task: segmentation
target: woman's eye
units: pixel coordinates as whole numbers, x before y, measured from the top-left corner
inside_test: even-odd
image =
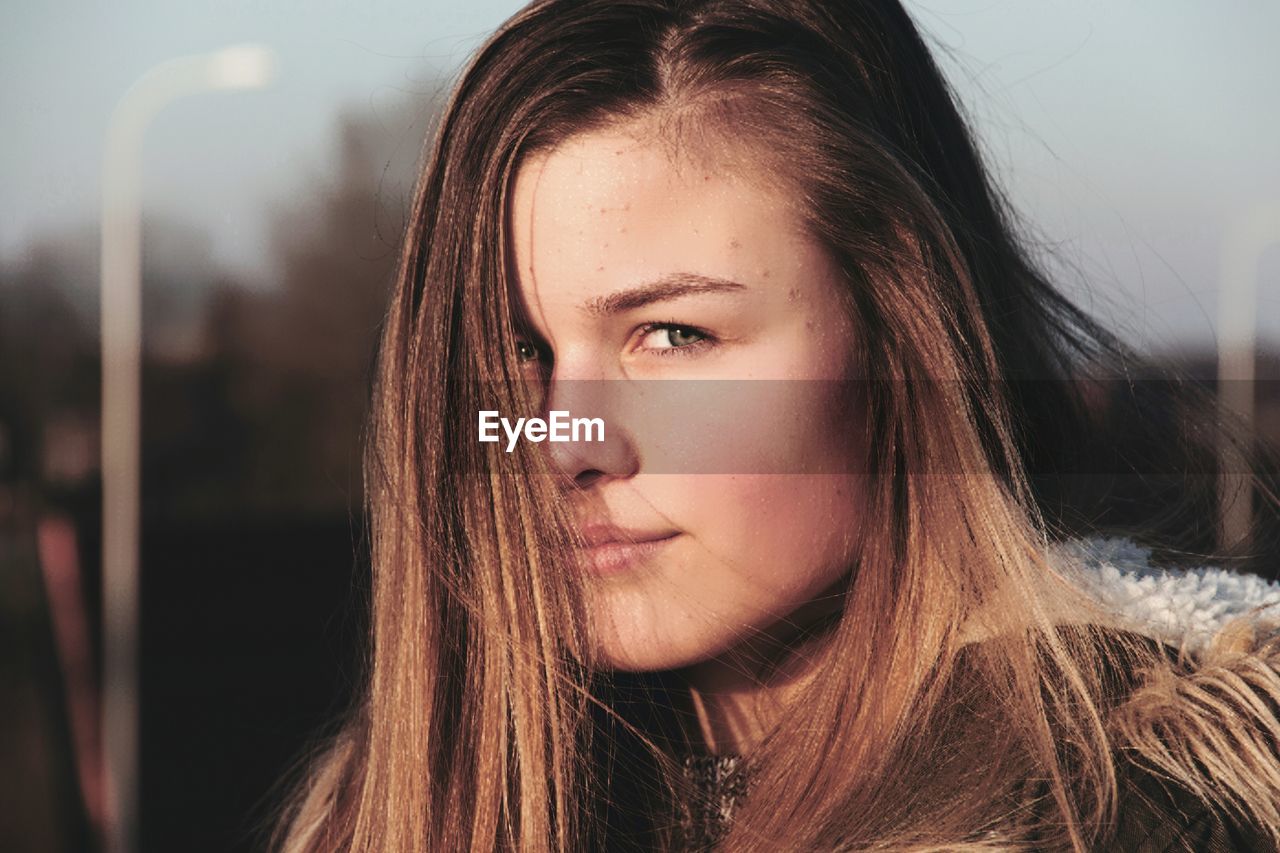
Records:
[[[540,355],[536,346],[528,341],[522,340],[516,341],[516,349],[517,361],[526,362],[536,361]]]
[[[687,350],[709,342],[711,335],[696,327],[671,323],[651,323],[644,326],[640,348],[655,350]]]

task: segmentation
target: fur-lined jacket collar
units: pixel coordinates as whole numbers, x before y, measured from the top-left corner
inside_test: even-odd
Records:
[[[1150,564],[1151,551],[1127,538],[1091,538],[1070,540],[1055,546],[1051,556],[1056,566],[1124,620],[1123,626],[1194,653],[1204,648],[1208,639],[1231,619],[1254,610],[1259,619],[1280,623],[1280,583],[1251,574],[1233,572],[1221,568],[1163,569]]]
[[[1280,600],[1280,584],[1257,575],[1214,568],[1166,569],[1151,565],[1151,551],[1125,538],[1090,538],[1055,545],[1049,556],[1056,567],[1117,616],[1121,628],[1142,634],[1180,650],[1186,665],[1174,679],[1161,678],[1144,686],[1138,712],[1121,716],[1118,730],[1129,759],[1141,752],[1141,760],[1124,762],[1117,772],[1126,779],[1118,806],[1118,821],[1104,849],[1120,851],[1196,850],[1205,853],[1280,850]],[[1238,617],[1244,617],[1220,641],[1214,635]]]
[[[1227,853],[1276,850],[1280,837],[1266,827],[1280,827],[1280,772],[1273,733],[1280,732],[1275,703],[1280,699],[1280,647],[1260,641],[1256,631],[1243,655],[1206,653],[1206,641],[1233,618],[1259,608],[1257,620],[1280,624],[1280,602],[1280,582],[1212,567],[1181,570],[1152,566],[1150,550],[1126,538],[1088,538],[1058,543],[1048,554],[1051,563],[1117,616],[1117,626],[1185,651],[1196,661],[1171,681],[1163,680],[1149,688],[1144,713],[1126,718],[1117,768],[1117,815],[1099,849],[1115,853]],[[681,820],[689,849],[706,849],[723,833],[745,788],[739,755],[686,756],[684,771],[691,784],[706,793]],[[1037,789],[1024,806],[1029,815],[1049,802],[1048,789]],[[1228,814],[1221,809],[1247,800],[1255,804],[1246,815]],[[1132,760],[1139,745],[1145,757],[1141,764]]]

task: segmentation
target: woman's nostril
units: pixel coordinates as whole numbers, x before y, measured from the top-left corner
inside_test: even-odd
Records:
[[[604,477],[604,473],[596,469],[589,469],[589,470],[581,472],[574,477],[574,485],[581,489],[585,489],[590,487]]]

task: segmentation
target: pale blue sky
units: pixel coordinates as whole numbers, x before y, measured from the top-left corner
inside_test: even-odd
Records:
[[[922,0],[907,3],[919,23],[952,51],[941,59],[972,115],[1001,180],[1031,221],[1094,279],[1087,304],[1153,347],[1212,340],[1219,244],[1229,224],[1256,203],[1280,198],[1280,2],[1215,4],[1189,0]],[[171,212],[208,233],[214,262],[268,284],[266,217],[332,168],[335,120],[340,108],[390,116],[406,96],[426,97],[518,3],[499,0],[345,0],[230,0],[226,2],[7,0],[0,52],[0,259],[17,261],[32,238],[94,220],[98,204],[100,152],[107,119],[119,95],[145,70],[164,59],[246,41],[266,43],[280,56],[276,83],[261,93],[208,95],[176,103],[156,119],[147,136],[144,198],[149,211]],[[1280,248],[1264,255],[1259,319],[1265,336],[1280,344]],[[403,155],[421,145],[421,126],[391,127]]]

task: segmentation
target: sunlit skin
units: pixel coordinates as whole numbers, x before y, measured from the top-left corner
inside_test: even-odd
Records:
[[[810,472],[834,460],[852,459],[859,440],[858,407],[820,382],[761,383],[759,396],[737,390],[708,401],[693,382],[654,395],[655,380],[840,380],[854,371],[853,328],[838,297],[843,281],[829,254],[806,233],[787,193],[752,170],[751,159],[708,144],[674,155],[637,125],[576,136],[556,149],[527,158],[516,175],[511,204],[512,240],[528,336],[517,345],[525,359],[549,377],[547,408],[606,417],[606,441],[546,444],[583,525],[606,522],[655,540],[637,560],[609,562],[619,546],[597,548],[598,567],[585,571],[592,630],[601,664],[627,670],[685,669],[714,749],[739,748],[766,724],[759,711],[761,691],[742,671],[749,649],[785,641],[811,614],[840,604],[834,595],[850,567],[852,545],[862,524],[861,478],[845,464],[838,473],[755,473],[763,470]],[[741,465],[714,473],[681,473],[678,459],[699,459],[703,453]]]

